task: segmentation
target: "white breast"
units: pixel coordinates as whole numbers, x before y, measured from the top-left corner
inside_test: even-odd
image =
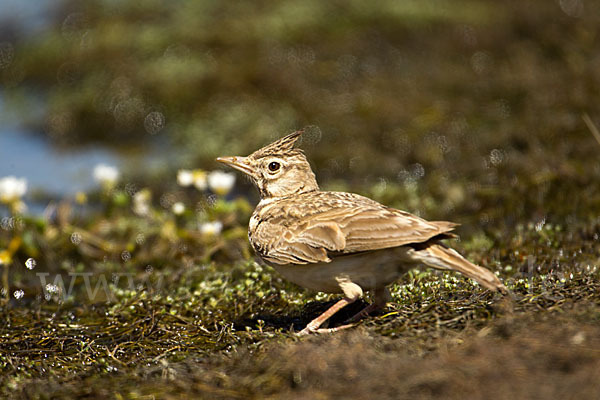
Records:
[[[289,264],[285,265],[269,264],[291,282],[306,288],[329,293],[338,293],[342,291],[338,283],[338,278],[347,278],[365,290],[370,290],[383,287],[393,282],[414,265],[406,255],[406,248],[395,248],[353,255],[335,257],[330,263],[307,264],[301,265]]]

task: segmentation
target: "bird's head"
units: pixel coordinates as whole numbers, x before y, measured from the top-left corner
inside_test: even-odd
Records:
[[[295,143],[304,131],[296,131],[256,151],[248,156],[220,157],[216,160],[241,171],[250,177],[259,190],[262,199],[284,197],[297,194],[319,190],[315,176],[302,150],[293,147]]]

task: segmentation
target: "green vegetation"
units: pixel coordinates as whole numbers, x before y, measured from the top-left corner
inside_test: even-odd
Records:
[[[69,4],[51,32],[16,44],[13,63],[0,70],[0,78],[14,109],[27,118],[31,92],[43,94],[47,107],[43,121],[27,120],[33,126],[40,126],[57,145],[71,147],[99,141],[134,147],[162,140],[176,148],[175,162],[155,176],[128,170],[122,178],[105,169],[97,178],[102,184],[98,191],[53,201],[43,216],[24,213],[20,194],[1,199],[0,254],[2,293],[0,336],[0,397],[53,398],[99,397],[320,398],[375,396],[381,398],[545,397],[597,397],[600,366],[600,147],[589,130],[600,117],[599,23],[596,17],[564,2],[410,2],[379,1],[371,7],[359,2],[260,2],[249,5],[228,2],[96,1]],[[286,282],[270,268],[256,264],[245,233],[256,195],[246,182],[237,182],[233,191],[178,181],[176,169],[195,166],[213,170],[215,155],[247,154],[277,136],[307,125],[303,146],[324,189],[355,191],[428,218],[459,221],[461,239],[452,245],[476,262],[497,272],[513,293],[513,300],[491,295],[460,276],[415,269],[392,286],[393,301],[383,313],[360,322],[358,328],[331,336],[295,338],[296,332],[338,297],[311,293]],[[330,322],[336,325],[365,305],[363,301]],[[195,179],[205,179],[201,171],[190,171]],[[585,125],[582,115],[589,114],[592,126]]]

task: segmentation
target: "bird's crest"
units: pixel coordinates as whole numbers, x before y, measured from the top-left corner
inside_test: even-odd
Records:
[[[304,132],[304,130],[298,130],[258,150],[251,155],[255,158],[261,158],[266,156],[279,155],[291,155],[297,153],[303,153],[300,149],[293,148],[296,142]]]

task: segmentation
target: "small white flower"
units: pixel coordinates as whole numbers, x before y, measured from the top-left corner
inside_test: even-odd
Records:
[[[208,183],[211,190],[216,193],[220,195],[224,195],[230,192],[235,182],[235,173],[229,173],[218,170],[211,172],[208,176]]]
[[[35,268],[36,264],[36,260],[33,258],[28,258],[25,263],[27,269],[31,270]]]
[[[215,221],[211,222],[208,222],[201,224],[200,228],[200,232],[203,236],[207,237],[211,237],[216,236],[221,233],[223,225],[220,221]]]
[[[14,176],[8,176],[0,179],[0,202],[8,204],[16,202],[27,192],[27,180],[24,178],[17,178]]]
[[[193,173],[193,181],[194,185],[198,190],[202,191],[206,190],[207,186],[207,176],[205,171],[201,170],[194,170]]]
[[[185,211],[185,205],[181,202],[177,202],[173,204],[172,209],[173,213],[176,215],[180,215],[184,213]]]
[[[182,169],[178,171],[177,177],[177,181],[180,186],[187,187],[193,185],[199,190],[202,191],[207,188],[207,177],[206,172],[200,169],[190,170]]]
[[[120,174],[119,170],[115,167],[104,164],[99,164],[94,168],[93,173],[94,179],[101,184],[105,186],[112,186],[116,183],[119,178]]]
[[[136,193],[133,197],[133,203],[132,208],[135,214],[141,216],[145,216],[149,214],[150,210],[151,192],[147,189],[142,189]]]
[[[193,184],[194,182],[194,176],[193,171],[189,170],[182,169],[178,171],[177,176],[177,182],[180,186],[187,187]]]

